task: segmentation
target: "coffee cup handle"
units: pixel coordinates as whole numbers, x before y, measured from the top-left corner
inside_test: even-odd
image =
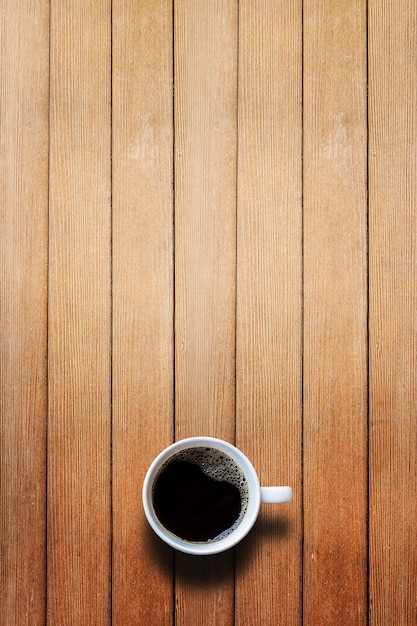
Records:
[[[268,504],[289,503],[292,499],[292,491],[291,487],[287,486],[277,486],[275,487],[261,487],[261,502]]]

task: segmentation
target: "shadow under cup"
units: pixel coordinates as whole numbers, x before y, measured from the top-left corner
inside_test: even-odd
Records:
[[[215,554],[231,548],[247,534],[257,519],[261,501],[261,489],[255,469],[245,455],[235,447],[222,440],[206,437],[195,437],[176,442],[159,454],[151,465],[146,475],[143,488],[143,503],[146,516],[152,528],[168,545],[188,554],[203,555]]]

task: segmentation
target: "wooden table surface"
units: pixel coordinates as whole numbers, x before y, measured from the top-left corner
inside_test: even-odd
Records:
[[[1,293],[0,620],[1,626],[180,625],[410,626],[417,623],[417,397],[417,4],[412,0],[3,0],[0,9],[1,202],[0,249]],[[201,434],[220,437],[238,445],[255,464],[262,484],[290,484],[295,494],[291,505],[264,506],[252,533],[233,551],[207,559],[175,554],[158,540],[146,523],[141,503],[143,475],[156,454],[175,439]]]

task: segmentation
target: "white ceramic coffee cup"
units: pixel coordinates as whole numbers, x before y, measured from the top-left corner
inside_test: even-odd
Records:
[[[145,513],[150,525],[157,535],[170,546],[185,553],[196,555],[210,555],[225,551],[235,545],[244,538],[253,526],[258,516],[261,503],[289,503],[292,498],[292,490],[289,486],[267,487],[260,487],[258,476],[253,466],[249,460],[238,448],[227,442],[219,439],[208,437],[193,437],[177,441],[165,449],[155,458],[148,470],[143,485],[143,504]],[[171,457],[186,449],[199,447],[213,448],[229,456],[239,467],[246,479],[248,487],[248,505],[240,521],[230,533],[217,540],[213,540],[206,542],[193,542],[182,539],[165,528],[159,520],[155,512],[152,502],[152,494],[154,481],[162,465]]]

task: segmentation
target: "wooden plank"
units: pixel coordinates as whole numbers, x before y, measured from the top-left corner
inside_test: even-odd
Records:
[[[366,24],[366,1],[316,0],[304,5],[304,514],[304,624],[364,624],[367,619],[367,288],[366,282],[367,228],[367,205]]]
[[[49,2],[19,1],[7,0],[2,3],[0,14],[0,121],[1,151],[0,174],[0,328],[1,341],[0,368],[0,586],[1,623],[6,624],[43,624],[45,620],[46,466],[46,370],[47,334],[48,104],[49,83],[48,72]]]
[[[173,117],[172,1],[164,0],[138,2],[134,0],[116,0],[113,4],[113,296],[113,623],[122,626],[130,624],[171,624],[173,619],[173,555],[152,532],[144,516],[141,501],[141,489],[146,470],[154,457],[173,440],[174,411],[173,402]]]
[[[415,537],[417,525],[417,408],[416,373],[417,333],[416,321],[417,299],[416,271],[417,253],[417,186],[416,179],[417,135],[417,82],[415,63],[417,51],[415,1],[406,0],[393,4],[387,1],[377,3],[372,0],[369,4],[369,215],[370,237],[370,309],[369,314],[370,350],[370,606],[371,624],[394,624],[403,625],[415,623],[417,615],[417,554]]]
[[[176,351],[175,367],[176,439],[196,435],[212,435],[234,442],[235,425],[235,249],[237,96],[237,2],[179,0],[174,6],[175,106],[175,317]],[[178,624],[232,624],[234,609],[234,559],[231,553],[203,561],[183,555],[176,558],[176,619]]]
[[[294,490],[293,504],[284,507],[262,506],[258,524],[237,552],[236,601],[236,624],[301,624],[301,515],[302,495],[301,482],[302,316],[302,233],[301,174],[302,122],[301,99],[302,77],[302,2],[294,0],[290,4],[271,0],[253,3],[248,0],[239,3],[239,129],[238,196],[237,418],[237,445],[252,459],[263,485],[290,484]]]
[[[51,4],[50,224],[48,487],[48,619],[50,623],[83,624],[108,624],[110,620],[110,549],[111,545],[110,492],[110,327],[111,157],[110,73],[111,61],[111,3],[107,0],[98,3],[91,0],[70,0]]]

